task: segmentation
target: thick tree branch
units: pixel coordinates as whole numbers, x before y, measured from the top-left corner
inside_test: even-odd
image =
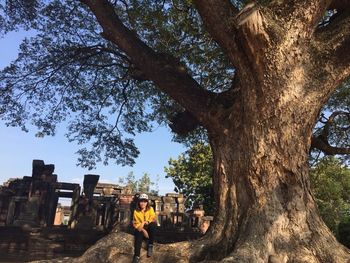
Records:
[[[350,116],[348,112],[340,111],[335,111],[329,116],[325,122],[322,123],[326,124],[322,127],[322,129],[318,136],[314,135],[312,138],[311,148],[315,148],[322,151],[323,153],[327,155],[344,154],[349,154],[350,152],[350,148],[344,147],[339,147],[331,146],[329,142],[329,139],[331,127],[336,125],[335,120],[338,116],[343,115],[347,117],[348,120]]]
[[[269,62],[266,56],[269,49],[274,50],[272,45],[276,46],[276,42],[271,41],[271,39],[278,40],[281,30],[275,28],[276,23],[269,23],[275,18],[268,9],[264,9],[257,1],[251,1],[240,10],[236,9],[229,0],[194,0],[196,7],[200,14],[207,30],[218,44],[223,48],[227,56],[234,66],[236,70],[234,74],[243,80],[252,80],[256,84],[261,82],[264,78],[264,73]],[[254,76],[253,79],[246,76]]]
[[[321,136],[314,136],[313,138],[312,136],[311,148],[315,148],[322,151],[323,153],[327,155],[346,154],[350,154],[350,148],[340,147],[335,147],[328,144],[328,142],[325,142]]]
[[[269,8],[278,16],[279,20],[283,21],[285,27],[290,34],[306,39],[310,38],[316,27],[321,20],[332,1],[333,0],[310,0],[306,1],[302,0],[292,0],[288,1],[287,0],[283,1],[270,1]]]
[[[229,0],[195,0],[194,2],[197,9],[203,21],[205,27],[214,40],[220,45],[223,49],[230,59],[233,64],[237,67],[240,65],[239,59],[239,54],[237,45],[235,41],[235,30],[233,22],[234,16],[238,14],[238,10],[233,6]]]
[[[112,5],[106,0],[81,0],[81,2],[87,5],[96,17],[103,30],[103,37],[117,45],[130,59],[135,66],[143,72],[148,79],[152,80],[159,89],[166,93],[172,98],[189,111],[201,122],[206,122],[206,113],[209,101],[210,101],[211,93],[203,89],[187,72],[184,66],[179,63],[175,58],[165,54],[159,54],[154,51],[138,38],[136,33],[126,28],[116,14]]]
[[[321,73],[325,81],[323,86],[328,87],[327,93],[332,91],[350,76],[350,8],[341,13],[331,21],[329,25],[319,29],[315,33],[314,41],[313,45],[316,51],[314,55],[315,63],[315,70]]]

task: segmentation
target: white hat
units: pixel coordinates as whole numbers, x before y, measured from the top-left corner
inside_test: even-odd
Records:
[[[143,193],[144,194],[140,194],[139,199],[140,200],[148,200],[148,195]]]

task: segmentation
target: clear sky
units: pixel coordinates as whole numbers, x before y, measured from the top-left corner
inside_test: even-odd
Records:
[[[84,174],[91,173],[100,175],[100,182],[118,183],[118,178],[126,175],[132,170],[136,178],[140,178],[144,172],[148,173],[154,182],[159,174],[159,190],[161,194],[169,192],[173,192],[174,186],[171,179],[165,179],[164,168],[167,164],[170,157],[175,158],[186,149],[182,145],[171,141],[171,135],[169,129],[165,127],[160,127],[151,133],[144,133],[137,136],[135,142],[140,151],[140,155],[133,167],[124,167],[116,165],[111,162],[107,167],[100,163],[95,170],[89,170],[76,166],[78,155],[74,153],[79,149],[77,145],[69,142],[64,136],[65,131],[63,126],[54,137],[35,138],[35,129],[26,133],[17,128],[10,128],[5,126],[4,122],[0,120],[0,184],[10,178],[27,176],[31,175],[33,159],[41,159],[47,164],[55,164],[55,172],[58,176],[58,180],[64,182],[72,182],[82,184]],[[0,70],[16,58],[19,45],[25,34],[24,32],[13,32],[0,39]]]

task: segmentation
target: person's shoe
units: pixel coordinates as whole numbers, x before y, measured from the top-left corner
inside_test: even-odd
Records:
[[[151,244],[148,245],[147,253],[147,257],[151,257],[153,254],[153,245]]]
[[[140,261],[140,257],[138,256],[134,256],[133,259],[132,263],[139,263]]]

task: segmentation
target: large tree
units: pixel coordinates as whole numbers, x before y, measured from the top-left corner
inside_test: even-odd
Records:
[[[147,121],[154,120],[157,113],[170,118],[172,130],[184,135],[199,124],[206,130],[213,154],[214,164],[213,184],[217,211],[214,222],[205,238],[193,244],[190,259],[196,262],[202,260],[220,260],[232,262],[347,262],[350,258],[349,250],[339,244],[320,218],[310,188],[308,176],[308,155],[311,145],[327,153],[349,153],[349,148],[332,144],[331,128],[339,116],[349,116],[346,112],[337,112],[322,121],[317,134],[313,135],[313,129],[323,106],[334,91],[350,74],[350,16],[348,0],[235,1],[223,0],[165,1],[130,0],[118,1],[99,0],[63,1],[13,1],[1,5],[4,15],[0,22],[8,31],[20,25],[34,28],[39,32],[37,37],[24,43],[18,60],[1,73],[2,88],[0,114],[12,125],[20,125],[25,129],[24,121],[29,116],[40,129],[39,135],[54,133],[54,124],[65,118],[69,110],[76,119],[70,126],[70,137],[82,143],[93,138],[95,150],[81,149],[82,163],[88,166],[93,165],[104,150],[107,158],[113,158],[122,163],[132,163],[137,151],[131,138],[124,138],[122,131],[131,134],[148,129]],[[114,114],[114,119],[109,118],[108,112]]]

